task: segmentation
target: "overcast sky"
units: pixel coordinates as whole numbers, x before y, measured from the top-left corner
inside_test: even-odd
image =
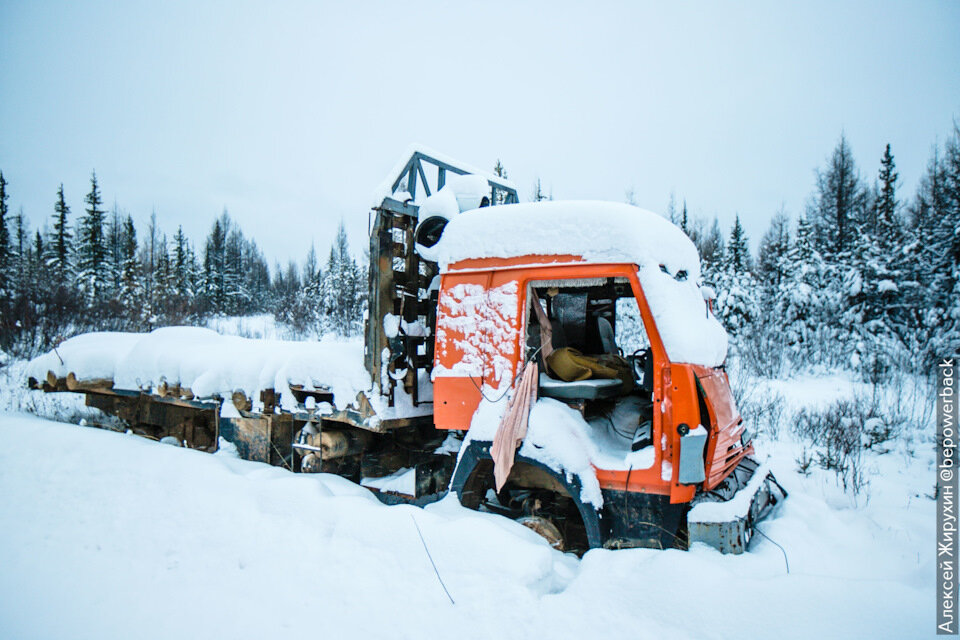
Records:
[[[815,175],[844,130],[865,176],[874,179],[884,144],[891,142],[905,189],[911,195],[934,143],[943,141],[960,115],[960,2],[638,3],[346,3],[54,2],[0,0],[0,168],[8,180],[13,211],[21,207],[35,228],[48,220],[61,181],[75,217],[81,213],[91,170],[96,169],[108,206],[115,202],[142,224],[154,209],[164,231],[172,235],[180,223],[198,245],[224,207],[264,249],[269,261],[302,258],[312,240],[324,256],[339,218],[345,219],[356,252],[365,244],[370,195],[411,141],[424,144],[473,165],[490,168],[499,157],[527,200],[538,175],[556,199],[622,199],[630,187],[639,206],[663,212],[673,191],[698,215],[719,215],[725,234],[738,211],[754,244],[781,203],[792,216],[803,208]]]

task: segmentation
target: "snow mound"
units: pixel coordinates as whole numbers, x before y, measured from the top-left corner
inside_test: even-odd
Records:
[[[34,359],[27,365],[26,376],[42,380],[50,370],[59,378],[73,372],[80,380],[113,379],[115,388],[134,390],[155,388],[164,382],[189,388],[198,399],[218,395],[228,397],[235,391],[242,391],[257,402],[260,390],[271,388],[281,392],[283,405],[287,407],[294,401],[288,385],[300,385],[308,389],[329,388],[339,409],[355,401],[357,393],[372,389],[372,381],[363,366],[363,343],[360,339],[339,341],[329,337],[317,342],[303,342],[245,338],[221,335],[209,329],[193,327],[167,327],[145,334],[108,332],[84,334],[65,341],[55,350]]]
[[[137,437],[0,412],[0,544],[0,635],[4,638],[129,638],[133,628],[138,638],[236,638],[307,637],[318,633],[363,638],[426,638],[448,636],[453,628],[462,639],[511,638],[530,632],[552,638],[753,638],[910,638],[934,636],[935,502],[929,495],[936,458],[931,428],[916,451],[868,455],[873,498],[861,506],[831,506],[837,488],[831,477],[795,473],[801,445],[785,437],[771,442],[770,468],[791,495],[762,526],[765,537],[756,535],[748,554],[727,557],[701,544],[689,550],[591,550],[581,560],[554,550],[533,532],[507,518],[463,509],[453,495],[422,510],[406,505],[387,507],[358,485],[330,474],[295,474],[262,464],[163,445]],[[664,613],[676,610],[678,593],[706,594],[677,616]],[[450,605],[433,569],[432,560],[456,604]]]

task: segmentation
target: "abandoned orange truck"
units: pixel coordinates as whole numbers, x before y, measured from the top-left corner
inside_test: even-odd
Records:
[[[292,471],[337,473],[367,486],[385,501],[424,504],[453,492],[464,506],[512,517],[545,537],[555,548],[581,553],[591,548],[680,547],[700,541],[732,554],[746,551],[755,526],[786,494],[755,456],[750,434],[737,410],[725,369],[727,337],[711,310],[713,292],[701,282],[699,256],[687,235],[661,216],[624,204],[591,201],[518,203],[514,185],[421,148],[412,148],[380,189],[371,211],[369,296],[363,343],[332,345],[275,345],[272,361],[288,350],[294,360],[275,371],[261,366],[255,383],[185,365],[214,337],[200,330],[159,330],[147,335],[78,336],[30,364],[30,385],[47,391],[76,391],[136,433],[210,451],[229,441],[242,457],[287,467]],[[165,351],[164,364],[128,371],[131,352],[149,353],[150,344]],[[236,340],[229,349],[247,362],[271,355],[266,347]],[[91,369],[82,355],[96,348],[101,362],[111,345],[119,343],[114,365]],[[180,363],[166,340],[186,340],[194,345]],[[349,364],[353,386],[334,379]],[[366,377],[356,374],[362,359]]]

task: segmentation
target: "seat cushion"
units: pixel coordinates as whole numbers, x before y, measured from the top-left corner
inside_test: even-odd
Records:
[[[619,379],[590,379],[578,381],[567,382],[554,379],[541,372],[539,382],[540,396],[558,399],[585,400],[593,400],[614,398],[620,395],[622,383]]]

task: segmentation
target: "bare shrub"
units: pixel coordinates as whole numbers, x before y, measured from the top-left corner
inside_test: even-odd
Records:
[[[796,458],[798,472],[805,477],[809,476],[811,472],[810,469],[814,461],[813,457],[810,456],[806,448],[803,448],[800,457]]]
[[[863,470],[863,458],[866,442],[863,422],[858,414],[857,404],[849,400],[840,400],[824,409],[803,409],[797,413],[794,425],[795,433],[810,444],[813,450],[817,465],[826,470],[833,471],[845,490],[856,496],[867,486]]]
[[[779,393],[769,393],[761,394],[755,391],[744,393],[737,405],[744,420],[755,429],[757,433],[775,439],[779,437],[783,420],[784,410],[784,399]]]
[[[785,355],[787,351],[781,327],[775,326],[768,322],[757,322],[735,338],[733,348],[743,370],[757,376],[769,378],[777,378],[781,376],[787,364]]]

